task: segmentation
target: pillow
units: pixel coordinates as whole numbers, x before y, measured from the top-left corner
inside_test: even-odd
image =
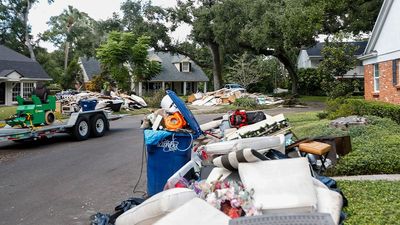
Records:
[[[161,218],[192,199],[197,197],[195,192],[193,190],[185,188],[174,188],[159,193],[153,196],[145,201],[141,204],[127,211],[118,217],[116,221],[115,225],[149,225],[153,224]]]
[[[213,164],[218,167],[227,169],[232,171],[233,170],[237,170],[238,168],[239,163],[252,162],[256,162],[265,160],[269,159],[263,155],[255,150],[248,148],[234,152],[230,152],[229,154],[221,156],[218,157],[213,160]]]
[[[186,225],[188,224],[193,225],[205,225],[203,224],[212,225],[229,225],[230,218],[222,212],[205,201],[199,198],[194,198],[180,207],[174,211],[165,216],[155,223],[154,225]]]

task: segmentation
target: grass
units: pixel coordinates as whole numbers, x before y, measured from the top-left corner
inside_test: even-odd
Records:
[[[349,202],[349,206],[343,209],[348,216],[344,223],[347,225],[373,225],[400,224],[400,182],[388,181],[338,181],[338,185],[345,195]]]
[[[365,126],[356,126],[352,127],[347,131],[329,127],[329,120],[319,120],[317,116],[317,112],[309,113],[291,114],[287,115],[293,131],[299,138],[331,135],[350,135],[352,143],[352,151],[348,154],[340,159],[335,167],[327,172],[330,175],[350,175],[373,174],[393,174],[400,173],[400,154],[398,154],[398,147],[400,143],[400,126],[390,119],[368,116],[369,124]]]
[[[0,107],[0,120],[4,120],[10,117],[10,116],[15,114],[16,112],[16,110],[17,106],[4,106]]]
[[[326,102],[328,98],[327,96],[300,96],[299,100],[302,102]]]

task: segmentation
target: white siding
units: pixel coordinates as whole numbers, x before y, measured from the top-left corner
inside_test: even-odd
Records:
[[[369,64],[400,58],[400,0],[394,0],[392,4],[391,8],[384,23],[381,31],[377,39],[375,46],[373,50],[377,51],[378,55],[377,57],[370,59],[364,61],[364,65]]]
[[[311,68],[311,62],[306,50],[301,50],[299,54],[298,61],[297,59],[297,64],[298,68]]]

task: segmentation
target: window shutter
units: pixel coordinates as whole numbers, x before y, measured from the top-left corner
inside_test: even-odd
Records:
[[[180,70],[181,73],[183,71],[182,66],[183,68],[182,63],[179,64]]]
[[[393,85],[397,85],[397,60],[393,60],[392,62],[392,66],[393,72],[392,70],[393,81]]]
[[[190,61],[189,63],[189,72],[193,71],[192,70],[192,67]]]

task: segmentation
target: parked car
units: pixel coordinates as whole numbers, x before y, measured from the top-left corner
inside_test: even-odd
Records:
[[[241,86],[242,85],[236,84],[227,84],[223,87],[229,89],[233,91],[239,91],[243,93],[246,92],[246,89]]]

